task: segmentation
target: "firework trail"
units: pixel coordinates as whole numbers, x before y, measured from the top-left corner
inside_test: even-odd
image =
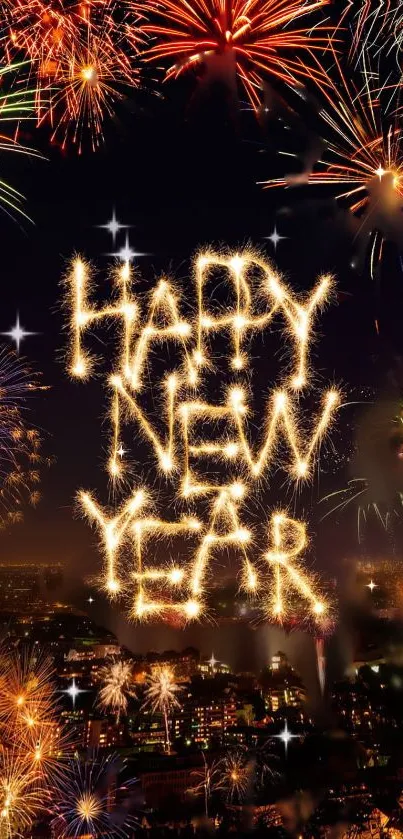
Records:
[[[5,84],[10,83],[10,89],[6,92],[0,94],[0,122],[9,125],[13,129],[11,135],[0,132],[0,152],[7,152],[36,157],[41,157],[40,153],[19,143],[18,136],[20,123],[32,118],[34,114],[34,98],[32,92],[23,88],[13,89],[11,83],[24,65],[20,62],[3,66],[0,70],[0,83]],[[23,208],[24,196],[7,182],[0,177],[0,207],[13,218],[16,213],[30,220]]]
[[[324,638],[317,638],[315,641],[315,645],[318,677],[321,693],[323,697],[325,687],[326,675],[326,663],[325,642]]]

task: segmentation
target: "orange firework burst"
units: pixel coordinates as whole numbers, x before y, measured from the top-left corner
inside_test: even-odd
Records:
[[[66,773],[66,750],[74,745],[60,728],[55,693],[51,680],[52,664],[49,659],[31,650],[17,650],[13,655],[1,652],[0,703],[1,745],[0,754],[0,836],[9,839],[25,836],[35,818],[49,806],[50,794],[59,783],[61,775]]]
[[[122,97],[121,85],[134,86],[138,84],[138,72],[133,67],[129,56],[121,50],[115,48],[113,41],[113,24],[108,19],[101,30],[89,29],[85,39],[74,42],[71,48],[66,50],[60,59],[55,82],[57,86],[50,103],[51,117],[56,120],[56,127],[52,136],[52,140],[61,130],[64,135],[63,146],[70,136],[81,152],[84,132],[89,131],[93,150],[99,146],[103,137],[103,124],[105,116],[112,116],[116,100]]]
[[[259,92],[262,76],[267,75],[292,85],[304,78],[318,78],[325,75],[318,67],[307,67],[306,54],[314,50],[327,48],[328,38],[307,31],[305,27],[297,28],[295,22],[326,5],[327,0],[314,0],[307,2],[300,0],[207,0],[195,0],[191,4],[185,0],[150,0],[148,9],[156,21],[144,26],[145,31],[156,37],[157,41],[149,50],[145,57],[146,61],[167,59],[171,62],[165,77],[176,77],[189,69],[202,64],[208,65],[209,59],[215,56],[227,60],[238,77],[252,105],[256,110],[260,105]],[[301,51],[305,53],[304,60],[297,55]]]
[[[18,750],[10,749],[2,749],[0,757],[0,835],[6,839],[15,839],[26,834],[35,818],[46,805],[46,793],[40,790],[37,783],[38,777],[36,770],[28,761],[26,755]]]
[[[50,679],[52,672],[52,665],[49,658],[38,656],[32,651],[25,651],[12,657],[5,656],[1,661],[0,704],[0,722],[6,727],[7,739],[14,739],[17,732],[17,741],[21,741],[21,733],[25,730],[31,730],[38,725],[42,725],[54,711],[54,693]]]
[[[40,73],[45,72],[46,65],[55,60],[65,41],[74,36],[74,18],[66,12],[63,3],[58,0],[47,2],[40,0],[18,0],[16,2],[3,1],[1,9],[4,23],[2,33],[7,55],[14,56],[22,50],[32,61],[38,62]]]
[[[35,106],[39,123],[49,119],[54,129],[52,139],[61,131],[64,135],[63,146],[69,139],[81,149],[84,133],[88,131],[94,150],[100,143],[104,118],[112,114],[115,101],[122,96],[122,86],[131,87],[138,85],[138,71],[133,65],[133,60],[143,39],[139,23],[141,16],[131,5],[103,0],[86,0],[80,2],[61,0],[21,0],[16,4],[8,1],[3,4],[3,38],[7,55],[26,56],[29,60],[29,83],[35,86]]]
[[[352,80],[345,77],[335,53],[335,63],[338,74],[336,81],[327,80],[327,85],[319,85],[325,103],[319,115],[324,125],[325,151],[312,172],[272,179],[263,183],[264,187],[291,186],[303,183],[333,187],[335,191],[335,197],[344,201],[351,213],[360,217],[360,232],[368,236],[374,233],[371,258],[371,274],[374,265],[381,257],[384,230],[388,229],[388,237],[393,239],[393,227],[399,228],[403,195],[403,160],[401,152],[401,134],[395,107],[390,107],[398,95],[398,87],[379,86],[379,76],[363,63],[363,86],[358,90]]]

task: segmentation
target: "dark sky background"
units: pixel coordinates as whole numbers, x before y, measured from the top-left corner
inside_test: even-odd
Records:
[[[350,268],[353,250],[346,216],[329,200],[314,201],[308,189],[263,191],[255,182],[282,173],[276,153],[284,138],[284,127],[275,119],[260,127],[250,113],[230,107],[223,90],[192,98],[190,82],[165,87],[166,100],[143,94],[118,106],[118,118],[106,128],[106,146],[95,154],[76,155],[72,148],[65,152],[48,146],[46,130],[33,130],[22,139],[41,148],[49,160],[0,160],[8,179],[28,197],[27,209],[36,224],[19,226],[2,215],[0,222],[2,235],[0,331],[11,328],[18,309],[23,327],[39,334],[24,341],[22,351],[52,389],[31,402],[31,420],[46,431],[46,449],[55,455],[58,463],[43,477],[43,501],[35,511],[27,509],[25,524],[1,535],[1,561],[58,560],[65,566],[69,590],[80,600],[83,577],[98,566],[95,538],[86,524],[74,515],[74,496],[78,487],[93,488],[105,497],[107,478],[104,470],[102,420],[107,403],[100,382],[85,384],[70,381],[62,363],[68,340],[63,330],[60,280],[74,251],[96,261],[102,287],[108,289],[101,276],[114,245],[108,233],[95,227],[109,220],[114,207],[120,221],[131,225],[130,242],[136,250],[149,254],[137,262],[150,285],[155,274],[169,267],[190,294],[190,259],[201,244],[223,243],[236,247],[250,241],[274,258],[295,289],[310,290],[320,272],[333,271],[337,278],[338,298],[319,320],[320,337],[314,349],[313,364],[326,381],[341,383],[347,399],[359,399],[363,387],[381,387],[402,348],[401,329],[403,278],[395,248],[386,246],[382,273],[376,282]],[[320,522],[315,503],[300,511],[309,513],[314,556],[319,567],[330,576],[336,573],[344,556],[357,550],[356,532],[350,518]],[[334,437],[336,447],[348,450],[355,413],[344,412]],[[160,645],[161,629],[129,630],[140,646]],[[274,255],[272,244],[263,240],[272,233],[275,222],[283,239]],[[322,478],[325,487],[339,487],[345,479],[342,473]],[[263,501],[269,509],[279,500],[266,489]],[[117,627],[117,615],[104,612],[103,617]],[[304,145],[304,133],[295,131],[294,143]],[[322,492],[316,486],[309,497],[313,503]],[[375,333],[374,314],[379,316],[380,336]],[[206,645],[213,643],[207,628]],[[124,244],[124,230],[116,244]]]

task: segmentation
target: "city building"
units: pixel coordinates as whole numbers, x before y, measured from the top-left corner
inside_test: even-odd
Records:
[[[285,707],[294,708],[302,708],[306,698],[306,692],[299,676],[291,666],[285,654],[281,652],[272,656],[269,667],[265,669],[261,675],[261,686],[266,708],[270,712],[274,713]]]

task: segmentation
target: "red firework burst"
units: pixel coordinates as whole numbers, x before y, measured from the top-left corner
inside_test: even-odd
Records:
[[[274,77],[291,86],[308,77],[314,79],[325,75],[315,60],[310,66],[309,57],[312,51],[327,49],[329,36],[323,33],[323,26],[314,28],[298,27],[299,21],[327,4],[327,0],[223,0],[158,0],[149,0],[147,8],[152,21],[143,28],[157,39],[145,55],[145,61],[170,61],[165,78],[175,77],[188,70],[202,64],[207,64],[211,56],[221,56],[233,62],[233,68],[253,107],[257,109],[260,105],[259,92],[262,76]]]

